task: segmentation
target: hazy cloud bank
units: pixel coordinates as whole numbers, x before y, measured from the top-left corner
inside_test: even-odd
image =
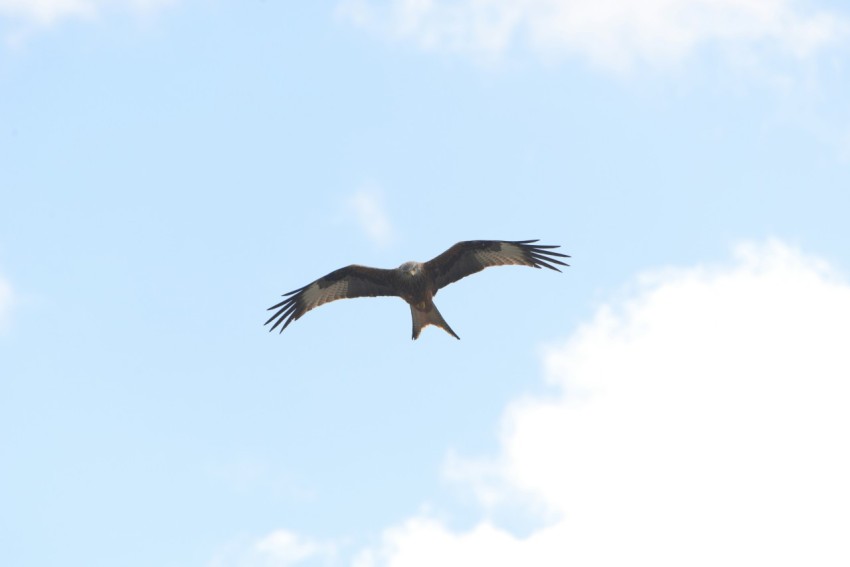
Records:
[[[395,40],[412,42],[426,50],[454,52],[486,59],[497,58],[516,47],[527,48],[547,59],[568,55],[576,56],[604,69],[622,71],[640,64],[663,67],[678,63],[707,46],[731,51],[734,57],[751,56],[764,50],[775,51],[793,58],[806,58],[825,46],[846,39],[850,26],[846,16],[831,10],[810,8],[808,3],[789,0],[563,0],[395,0],[391,2],[376,2],[372,0],[341,0],[336,11],[344,21]]]

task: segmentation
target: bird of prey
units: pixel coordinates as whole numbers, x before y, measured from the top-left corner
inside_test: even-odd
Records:
[[[305,286],[283,295],[285,299],[267,310],[276,310],[264,325],[274,322],[269,331],[281,325],[280,332],[311,309],[338,299],[362,297],[395,296],[404,299],[410,306],[413,326],[412,339],[417,339],[422,329],[428,325],[435,325],[459,340],[459,336],[448,326],[432,300],[439,289],[490,266],[519,265],[537,268],[545,267],[560,272],[556,265],[569,266],[557,258],[569,258],[569,256],[551,250],[560,246],[534,244],[539,240],[511,241],[478,240],[459,242],[428,262],[406,262],[394,269],[381,269],[357,265],[351,265],[334,271]]]

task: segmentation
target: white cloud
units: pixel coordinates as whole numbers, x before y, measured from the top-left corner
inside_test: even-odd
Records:
[[[13,291],[11,285],[0,276],[0,332],[6,329],[9,323],[9,318],[13,302]]]
[[[349,211],[353,216],[358,225],[375,244],[382,246],[389,244],[393,236],[393,229],[386,212],[382,195],[375,188],[365,188],[359,190],[347,200],[347,206]]]
[[[662,271],[641,277],[632,298],[601,307],[595,317],[562,345],[551,348],[545,356],[547,380],[560,390],[555,397],[523,399],[511,405],[505,414],[500,453],[487,468],[474,464],[466,469],[471,491],[489,495],[497,485],[507,498],[523,495],[547,511],[547,524],[520,538],[485,519],[469,530],[457,531],[424,514],[385,530],[379,545],[363,550],[355,560],[357,567],[384,565],[395,567],[443,565],[671,565],[848,565],[850,558],[846,537],[850,530],[850,411],[850,287],[825,264],[779,242],[738,247],[733,265]],[[478,489],[475,471],[480,470],[485,490]],[[455,471],[465,468],[455,459],[448,466]]]
[[[355,25],[381,33],[394,39],[414,42],[425,49],[466,53],[481,57],[498,57],[516,44],[522,44],[545,56],[578,55],[603,68],[623,70],[640,63],[663,66],[677,63],[708,45],[737,52],[772,47],[796,57],[805,57],[825,45],[845,38],[850,28],[847,18],[833,11],[806,9],[793,0],[450,0],[394,0],[390,2],[376,2],[372,0],[341,0],[336,11],[339,16]]]

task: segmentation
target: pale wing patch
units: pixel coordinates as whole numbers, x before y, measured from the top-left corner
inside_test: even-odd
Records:
[[[317,281],[310,285],[302,294],[302,299],[305,311],[332,301],[349,297],[348,294],[349,282],[344,279],[322,288]]]
[[[486,266],[515,265],[533,266],[534,264],[527,258],[523,249],[518,246],[512,244],[502,243],[500,251],[494,251],[486,250],[477,252],[478,259]]]

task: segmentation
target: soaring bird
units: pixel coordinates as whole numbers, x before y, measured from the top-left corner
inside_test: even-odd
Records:
[[[416,340],[426,325],[435,325],[456,338],[460,338],[445,321],[432,300],[438,290],[465,277],[491,266],[519,265],[537,268],[545,267],[560,272],[556,265],[569,266],[557,258],[570,258],[566,255],[551,250],[560,246],[534,244],[539,240],[508,241],[476,240],[457,243],[441,254],[427,262],[406,262],[394,269],[382,269],[352,264],[334,271],[305,286],[283,295],[285,299],[267,310],[277,310],[264,324],[274,323],[269,330],[273,330],[282,324],[280,332],[311,309],[338,299],[362,297],[395,296],[402,298],[410,305],[413,326],[411,339]]]

